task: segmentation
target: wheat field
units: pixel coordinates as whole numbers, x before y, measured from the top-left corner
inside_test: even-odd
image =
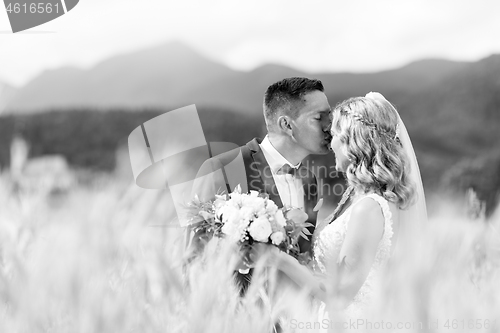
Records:
[[[467,220],[452,208],[446,208],[426,225],[415,229],[411,238],[383,273],[382,285],[372,312],[354,321],[333,313],[329,322],[319,322],[305,291],[295,288],[286,291],[273,279],[267,282],[258,273],[246,297],[240,298],[232,280],[232,252],[222,250],[193,263],[189,272],[182,269],[184,230],[175,226],[174,213],[164,192],[141,190],[132,184],[114,181],[112,177],[105,177],[89,186],[77,186],[64,193],[28,192],[13,186],[8,174],[3,173],[0,182],[0,333],[62,332],[270,332],[276,322],[282,318],[281,332],[345,331],[412,332],[500,332],[500,235],[497,215],[488,222]],[[261,297],[263,290],[272,290],[272,298]]]

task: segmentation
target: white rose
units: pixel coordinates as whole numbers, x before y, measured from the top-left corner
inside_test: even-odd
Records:
[[[254,218],[255,214],[255,210],[250,206],[245,206],[240,209],[240,214],[242,218],[247,220],[251,220]]]
[[[265,207],[265,201],[263,198],[255,196],[253,196],[249,195],[251,196],[246,196],[242,197],[242,204],[244,207],[247,206],[251,207],[255,210],[253,211],[259,211]]]
[[[278,226],[283,227],[287,226],[286,225],[286,220],[283,214],[282,210],[278,210],[275,215],[275,219]]]
[[[262,208],[256,211],[256,215],[259,217],[266,216],[268,215],[267,210],[266,211],[265,207],[262,207]]]
[[[237,234],[237,229],[234,225],[226,223],[226,224],[223,225],[221,230],[225,235],[229,236],[230,239],[235,239],[233,240],[239,239],[238,235]]]
[[[227,235],[229,240],[236,243],[237,242],[243,240],[244,235],[245,237],[246,230],[243,224],[225,224],[221,229],[224,234]]]
[[[238,223],[242,218],[240,210],[231,206],[226,210],[226,214],[224,216],[224,220],[228,223]]]
[[[280,231],[276,232],[275,232],[270,236],[271,238],[271,240],[274,245],[279,245],[283,242],[284,238],[284,236],[282,232]]]
[[[221,229],[224,234],[228,236],[228,239],[234,242],[242,241],[244,239],[248,225],[247,221],[243,219],[235,223],[225,223]]]
[[[230,198],[227,203],[232,206],[236,208],[240,208],[242,203],[242,198],[241,194],[237,193],[231,193],[230,196]]]
[[[261,242],[267,242],[269,237],[272,233],[272,229],[270,223],[266,217],[259,217],[254,220],[250,225],[248,229],[249,232],[251,237],[256,241]]]
[[[271,215],[273,215],[277,212],[278,208],[276,204],[271,200],[268,200],[267,203],[266,208],[267,212]]]

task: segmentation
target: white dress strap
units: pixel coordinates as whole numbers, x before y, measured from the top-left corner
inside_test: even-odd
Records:
[[[369,197],[373,199],[378,202],[381,207],[383,214],[385,219],[391,221],[392,223],[392,213],[389,206],[388,201],[383,197],[378,194],[374,193],[370,193],[365,197]]]

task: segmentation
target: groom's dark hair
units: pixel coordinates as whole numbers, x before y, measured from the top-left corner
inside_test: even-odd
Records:
[[[287,115],[295,119],[298,115],[298,110],[301,109],[295,105],[298,103],[303,103],[302,97],[307,93],[318,90],[319,91],[324,92],[324,88],[322,83],[320,80],[304,78],[305,77],[292,77],[290,78],[286,78],[269,86],[264,95],[264,100],[263,107],[266,124],[269,131],[272,126],[272,121],[281,115]]]

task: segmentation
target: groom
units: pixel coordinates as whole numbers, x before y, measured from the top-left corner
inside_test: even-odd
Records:
[[[318,199],[318,187],[315,175],[301,163],[309,154],[327,154],[329,150],[331,121],[330,116],[331,109],[320,80],[298,77],[284,79],[269,86],[265,92],[263,105],[267,134],[263,140],[256,138],[239,148],[213,157],[205,162],[198,173],[193,192],[197,194],[201,200],[213,199],[215,193],[231,192],[238,183],[244,193],[253,190],[267,193],[280,209],[284,206],[302,209],[307,213],[309,223],[314,225],[308,229],[313,234],[317,216],[321,203]],[[300,252],[306,257],[311,253],[311,241],[300,238],[299,242]],[[247,287],[251,274],[237,274],[237,278],[242,285],[243,289]],[[200,235],[195,235],[191,243],[191,247],[200,248]]]

